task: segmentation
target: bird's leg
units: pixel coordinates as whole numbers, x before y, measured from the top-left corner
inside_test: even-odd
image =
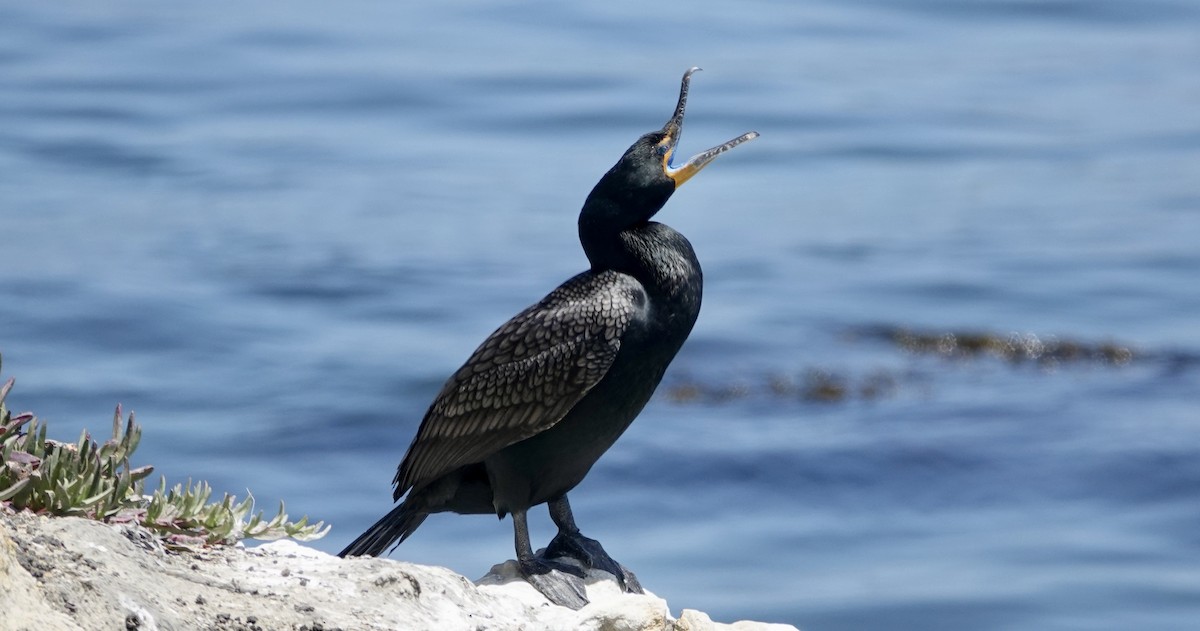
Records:
[[[514,525],[516,554],[521,573],[528,582],[555,604],[577,610],[588,604],[583,579],[583,572],[570,565],[535,556],[531,547],[525,510],[512,512]]]
[[[560,498],[549,502],[549,512],[559,531],[544,552],[543,557],[548,558],[568,557],[579,561],[584,567],[602,570],[614,575],[626,593],[644,593],[636,576],[629,570],[609,556],[598,541],[582,535],[576,525],[566,495]]]

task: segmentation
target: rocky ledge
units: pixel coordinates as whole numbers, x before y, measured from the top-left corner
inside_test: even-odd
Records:
[[[177,553],[164,550],[155,539],[137,527],[105,524],[79,518],[52,518],[0,509],[0,630],[261,630],[323,631],[392,630],[524,630],[667,631],[735,629],[741,631],[795,631],[795,627],[754,622],[716,624],[704,613],[687,609],[674,619],[665,601],[654,596],[621,594],[607,574],[588,578],[589,605],[578,612],[552,605],[516,575],[514,561],[501,564],[475,583],[447,569],[383,559],[342,559],[284,540],[253,548],[215,548]]]

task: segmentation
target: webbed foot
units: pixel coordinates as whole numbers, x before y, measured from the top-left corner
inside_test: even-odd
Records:
[[[560,531],[546,548],[540,558],[551,559],[564,557],[578,560],[584,567],[598,569],[612,574],[626,593],[642,594],[644,591],[635,575],[629,570],[609,556],[598,541],[584,536],[580,533],[566,534]]]

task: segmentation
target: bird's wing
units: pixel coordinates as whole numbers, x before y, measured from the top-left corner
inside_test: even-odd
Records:
[[[643,286],[628,275],[608,271],[599,273],[585,272],[567,281],[540,302],[524,310],[491,334],[445,385],[428,410],[394,480],[396,499],[415,486],[420,486],[456,468],[482,460],[508,446],[552,428],[602,378],[614,361],[628,325],[647,304]]]

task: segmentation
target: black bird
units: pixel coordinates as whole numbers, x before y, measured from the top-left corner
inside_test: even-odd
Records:
[[[577,609],[587,603],[580,569],[555,560],[565,556],[613,574],[626,591],[642,593],[636,577],[608,555],[597,541],[583,536],[574,522],[567,495],[643,409],[696,322],[701,303],[702,272],[692,247],[681,233],[651,220],[676,189],[722,153],[759,135],[752,131],[701,153],[676,168],[671,162],[681,131],[693,67],[684,74],[676,111],[662,129],[642,135],[596,185],[584,203],[578,222],[580,240],[591,266],[493,332],[444,386],[429,408],[394,478],[394,500],[405,500],[344,549],[339,556],[377,555],[411,535],[431,512],[513,515],[517,560],[525,578],[555,603]],[[559,532],[541,555],[534,555],[527,530],[526,510],[546,502]]]

